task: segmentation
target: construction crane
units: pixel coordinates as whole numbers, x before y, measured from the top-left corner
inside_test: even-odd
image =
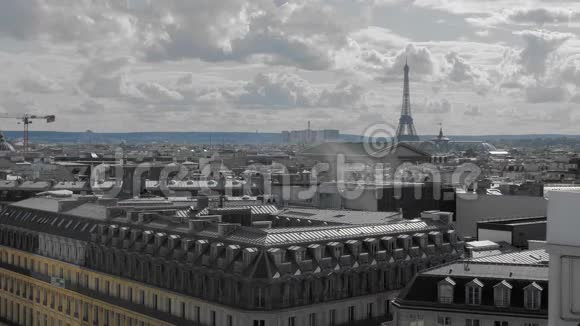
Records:
[[[32,124],[32,120],[37,119],[46,120],[47,123],[51,123],[55,121],[55,115],[48,115],[44,116],[28,114],[22,115],[0,115],[0,118],[7,119],[15,119],[19,120],[18,124],[23,124],[23,148],[24,152],[27,152],[29,148],[29,125]]]

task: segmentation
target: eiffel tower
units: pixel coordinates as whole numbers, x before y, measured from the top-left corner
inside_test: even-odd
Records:
[[[418,141],[419,137],[416,132],[411,114],[410,98],[409,85],[409,67],[406,60],[404,68],[404,84],[403,97],[402,108],[396,135],[398,141]]]

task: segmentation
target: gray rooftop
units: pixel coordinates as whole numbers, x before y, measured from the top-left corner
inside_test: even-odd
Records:
[[[536,265],[513,264],[488,262],[466,261],[460,261],[449,264],[423,272],[422,274],[427,275],[451,277],[455,276],[460,277],[472,277],[506,279],[521,279],[530,280],[547,281],[549,269],[547,265]]]
[[[396,212],[383,212],[363,211],[341,210],[318,209],[296,208],[289,208],[281,211],[278,215],[280,217],[285,217],[297,219],[302,219],[326,222],[332,224],[375,224],[396,222],[402,220],[400,213]]]
[[[476,258],[470,259],[470,261],[475,262],[498,263],[513,264],[532,265],[536,264],[541,265],[547,265],[549,261],[549,255],[545,249],[539,249],[537,250],[527,250],[516,252],[507,253]]]

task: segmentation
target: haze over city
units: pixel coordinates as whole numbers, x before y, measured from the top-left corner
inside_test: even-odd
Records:
[[[28,1],[1,1],[0,6],[0,110],[6,114],[25,112],[55,114],[59,117],[53,125],[36,124],[34,130],[117,132],[142,131],[258,131],[277,132],[286,129],[304,129],[309,119],[315,128],[334,128],[350,134],[362,134],[366,126],[378,120],[396,123],[401,107],[402,69],[406,59],[411,67],[411,105],[417,129],[423,134],[436,134],[441,122],[449,134],[479,135],[484,134],[577,133],[578,114],[575,109],[580,101],[580,39],[580,4],[576,1],[451,0],[303,1],[232,0],[218,1],[148,1],[144,0],[54,1],[32,0]],[[0,127],[5,130],[19,130],[11,121],[2,120]]]

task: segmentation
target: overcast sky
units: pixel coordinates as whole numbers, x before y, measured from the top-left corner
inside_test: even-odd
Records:
[[[417,130],[420,134],[436,134],[440,122],[448,134],[580,133],[580,39],[580,0],[294,0],[126,0],[20,0],[0,0],[0,110],[3,114],[34,113],[57,114],[55,124],[34,123],[32,130],[92,131],[274,131],[305,128],[309,119],[313,128],[338,128],[344,133],[361,134],[368,124],[384,121],[396,124],[400,113],[402,89],[402,68],[407,57],[411,68],[411,104]],[[0,129],[17,131],[16,121],[2,119]]]

